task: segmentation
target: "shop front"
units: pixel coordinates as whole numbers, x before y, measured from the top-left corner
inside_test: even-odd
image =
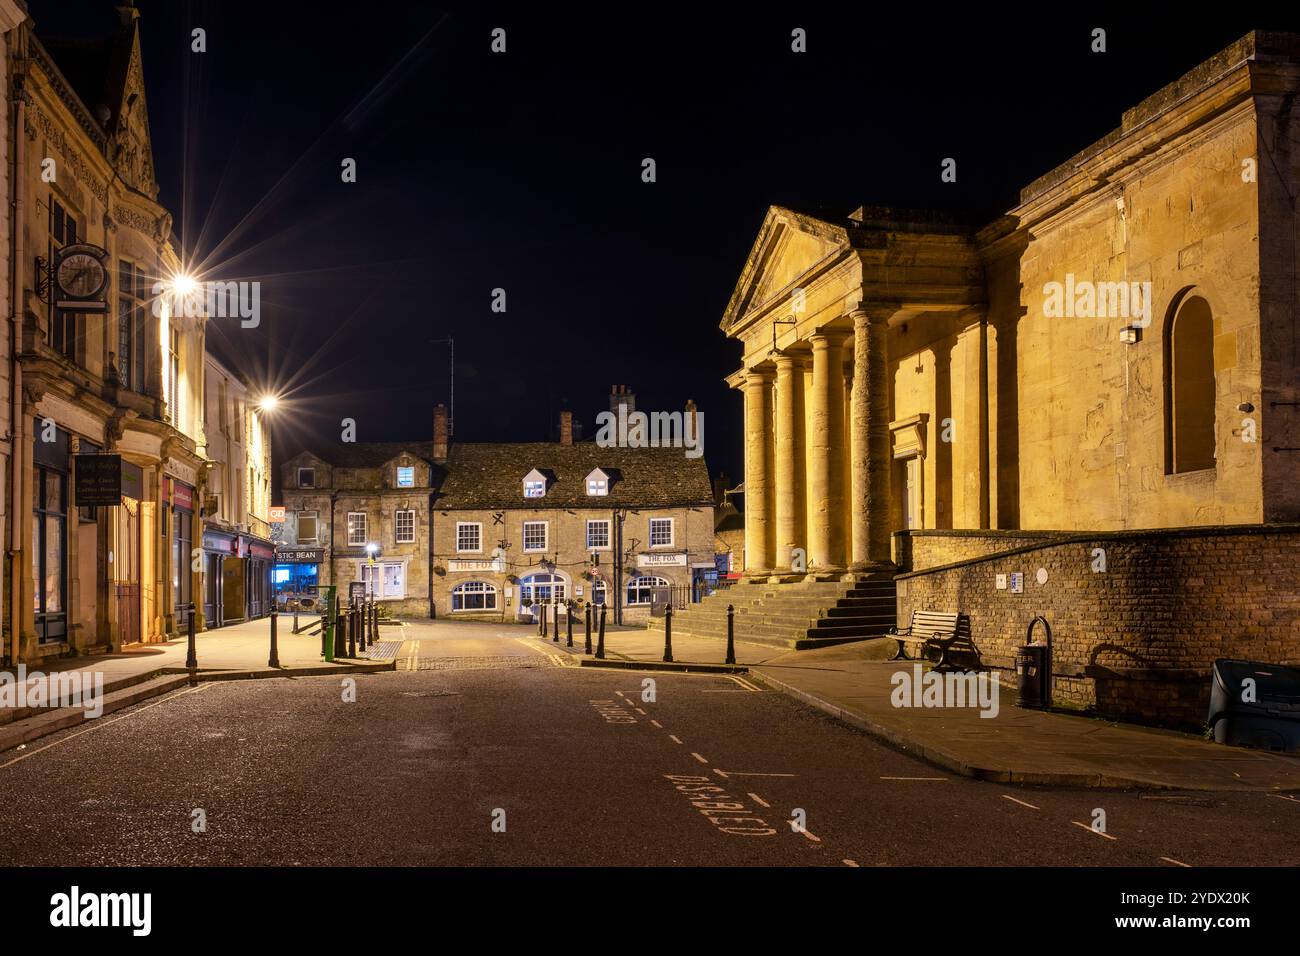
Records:
[[[193,588],[192,558],[195,526],[194,506],[195,490],[193,486],[173,477],[163,477],[163,506],[170,514],[170,560],[169,564],[173,622],[176,632],[183,632],[187,625],[189,615],[195,611]]]
[[[296,606],[304,610],[314,609],[318,600],[317,590],[320,580],[320,569],[323,562],[323,549],[281,548],[275,552],[272,576],[272,584],[276,605],[281,610],[291,610]]]

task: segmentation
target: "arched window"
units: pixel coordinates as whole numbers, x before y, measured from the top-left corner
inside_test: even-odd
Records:
[[[468,581],[454,586],[452,593],[452,611],[466,611],[495,610],[497,606],[497,589],[489,583],[480,581]]]
[[[1166,369],[1165,384],[1167,473],[1175,474],[1215,468],[1215,406],[1216,392],[1213,349],[1214,327],[1212,312],[1207,301],[1198,294],[1187,294],[1173,305],[1172,318],[1166,325],[1165,349]]]
[[[549,603],[553,601],[563,601],[566,597],[566,585],[564,579],[558,574],[539,572],[520,578],[520,600],[528,599],[535,603]]]
[[[653,590],[657,588],[668,588],[671,582],[659,576],[642,575],[629,580],[627,587],[627,602],[628,606],[652,603]]]

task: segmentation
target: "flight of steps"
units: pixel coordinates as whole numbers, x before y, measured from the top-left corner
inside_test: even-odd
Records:
[[[727,605],[735,606],[735,639],[755,643],[798,650],[883,636],[896,622],[896,593],[892,574],[870,574],[849,582],[799,582],[780,584],[741,582],[720,590],[683,610],[673,610],[673,635],[717,638],[726,641]],[[647,621],[648,629],[663,631],[664,619],[658,616]]]

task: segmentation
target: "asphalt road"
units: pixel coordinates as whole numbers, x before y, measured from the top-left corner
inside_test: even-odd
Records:
[[[970,781],[923,764],[780,695],[725,676],[654,675],[654,701],[643,700],[645,674],[560,666],[560,658],[525,630],[426,624],[412,630],[397,672],[358,676],[352,702],[337,677],[202,684],[0,756],[0,865],[296,865],[857,865],[1293,865],[1300,856],[1300,800],[1262,794],[1186,794],[1025,789]],[[1104,835],[1093,825],[1104,811]]]

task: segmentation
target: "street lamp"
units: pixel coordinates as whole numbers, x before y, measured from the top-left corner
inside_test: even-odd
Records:
[[[279,398],[272,394],[266,394],[258,401],[258,407],[261,411],[268,412],[272,411],[279,405]]]
[[[376,581],[376,577],[374,569],[375,563],[375,557],[379,549],[377,542],[370,542],[365,545],[365,550],[368,556],[368,563],[371,568],[370,580],[369,583],[370,597],[375,597],[377,592]]]

